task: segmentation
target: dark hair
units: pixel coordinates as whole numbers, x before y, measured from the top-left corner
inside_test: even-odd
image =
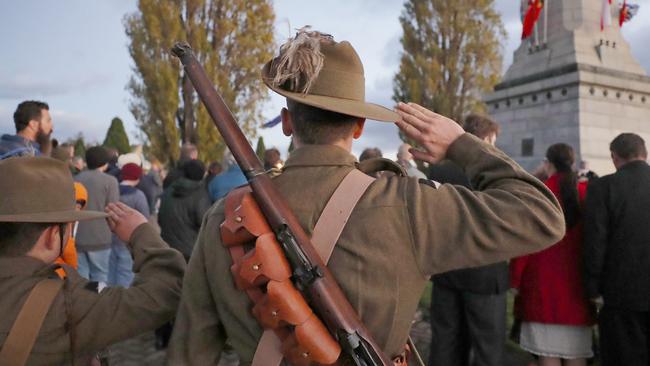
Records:
[[[0,222],[0,256],[5,257],[15,257],[24,255],[32,249],[42,232],[49,227],[58,224],[50,223],[26,223]]]
[[[42,114],[42,109],[49,110],[48,104],[38,101],[24,101],[19,104],[13,116],[16,130],[17,133],[25,129],[31,120],[36,120],[40,121]]]
[[[274,167],[280,160],[281,155],[278,149],[276,148],[270,148],[264,152],[264,170],[268,170]]]
[[[575,160],[575,153],[572,147],[564,143],[557,143],[548,148],[546,154],[546,159],[553,165],[560,176],[559,189],[560,187],[560,199],[564,214],[566,227],[570,228],[576,225],[580,219],[581,215],[581,209],[577,187],[577,175],[573,168]]]
[[[196,181],[202,180],[205,174],[205,170],[206,170],[205,166],[203,162],[199,160],[189,160],[182,165],[183,174],[185,178]]]
[[[108,163],[112,165],[117,165],[118,160],[119,156],[119,152],[116,148],[112,147],[104,147],[110,157]]]
[[[211,162],[208,168],[209,174],[213,175],[217,175],[223,171],[222,166],[220,162]]]
[[[364,149],[359,157],[359,161],[362,161],[375,158],[382,158],[382,153],[380,149],[378,148],[368,148]]]
[[[463,127],[466,132],[476,136],[481,139],[485,139],[492,134],[498,135],[500,131],[500,126],[494,121],[488,117],[475,114],[471,114],[466,117],[465,122]]]
[[[85,156],[87,165],[90,170],[96,169],[108,163],[111,157],[109,151],[105,147],[101,146],[93,146],[86,150]]]
[[[614,153],[622,159],[627,160],[635,158],[647,158],[647,152],[644,140],[639,135],[632,133],[622,133],[615,138],[610,144],[610,151]]]
[[[328,144],[346,137],[351,134],[358,119],[359,118],[340,113],[329,111],[297,102],[287,99],[287,108],[291,114],[293,123],[294,133],[303,144]]]

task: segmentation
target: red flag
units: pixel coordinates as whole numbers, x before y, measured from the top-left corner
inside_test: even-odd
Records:
[[[525,15],[523,23],[522,39],[528,38],[531,34],[532,36],[534,26],[538,19],[541,13],[541,11],[544,5],[544,0],[529,0],[529,6]]]
[[[623,4],[620,10],[619,17],[619,27],[623,27],[622,26],[626,19],[628,10],[627,11],[627,7],[626,0],[624,0],[623,3]]]

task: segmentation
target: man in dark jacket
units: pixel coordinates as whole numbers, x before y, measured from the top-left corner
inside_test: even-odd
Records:
[[[183,167],[185,163],[189,161],[198,159],[198,150],[195,144],[188,143],[184,143],[181,147],[180,155],[179,159],[177,163],[169,172],[163,181],[163,189],[166,189],[171,186],[174,181],[183,176]]]
[[[474,359],[472,365],[499,366],[503,364],[502,358],[505,339],[506,317],[506,291],[508,287],[508,266],[505,261],[481,267],[457,270],[440,274],[433,277],[433,290],[431,308],[432,336],[429,365],[452,366],[469,365],[471,352]],[[449,183],[473,189],[469,179],[461,167],[449,160],[431,166],[429,178],[441,183]],[[498,124],[486,117],[471,114],[466,120],[464,127],[466,131],[493,145],[499,130]]]
[[[158,221],[161,228],[161,236],[174,248],[180,251],[188,262],[201,225],[204,213],[211,207],[211,201],[206,186],[203,180],[205,173],[205,165],[199,160],[189,160],[182,166],[183,176],[178,178],[164,191],[161,201]]]
[[[610,145],[611,156],[617,172],[598,179],[589,185],[585,204],[584,239],[584,279],[587,296],[598,305],[603,305],[599,318],[600,339],[603,365],[650,365],[650,214],[650,166],[646,163],[647,151],[644,140],[636,134],[624,133],[615,138]]]

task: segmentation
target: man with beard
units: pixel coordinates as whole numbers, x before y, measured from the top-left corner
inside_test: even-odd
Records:
[[[25,101],[19,104],[14,114],[14,120],[16,131],[16,135],[10,135],[6,134],[0,137],[0,160],[11,157],[22,156],[38,156],[42,154],[42,149],[49,145],[50,136],[53,132],[52,121],[49,111],[49,107],[46,103],[38,101]]]

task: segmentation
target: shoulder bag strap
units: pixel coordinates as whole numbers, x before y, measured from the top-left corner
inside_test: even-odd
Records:
[[[44,279],[37,284],[32,290],[28,296],[15,321],[0,351],[0,365],[10,365],[21,366],[25,365],[38,335],[46,315],[54,299],[61,289],[64,281],[56,279]]]
[[[311,239],[316,250],[326,264],[329,260],[336,244],[354,208],[369,186],[375,179],[354,168],[341,182],[326,205],[317,222],[313,231]],[[283,358],[280,349],[281,342],[273,330],[264,330],[259,342],[251,366],[276,366],[280,364]]]

